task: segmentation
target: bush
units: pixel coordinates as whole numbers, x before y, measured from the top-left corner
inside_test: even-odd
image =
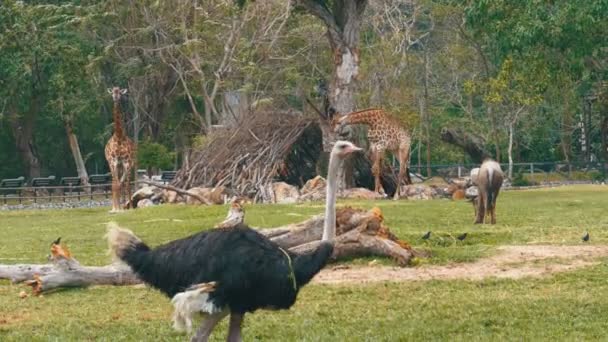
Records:
[[[138,145],[138,159],[139,167],[144,168],[150,170],[154,168],[165,169],[173,169],[173,162],[175,154],[174,152],[169,152],[166,146],[158,143],[148,141],[144,141]]]
[[[537,183],[528,179],[525,177],[523,172],[517,172],[513,178],[512,183],[511,181],[512,186],[527,186],[536,185]]]

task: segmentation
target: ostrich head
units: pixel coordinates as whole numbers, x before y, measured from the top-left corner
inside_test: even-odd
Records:
[[[362,149],[347,141],[337,141],[333,147],[330,156],[327,179],[326,209],[325,214],[324,228],[322,240],[332,242],[335,238],[336,213],[335,210],[337,190],[338,173],[342,166],[345,159],[354,152],[362,151]]]

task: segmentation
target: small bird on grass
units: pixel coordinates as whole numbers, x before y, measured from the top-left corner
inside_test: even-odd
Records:
[[[60,243],[61,237],[58,238],[51,244],[55,245],[59,245]]]
[[[463,233],[463,234],[457,237],[457,239],[461,241],[465,240],[468,234],[469,233]]]
[[[423,240],[427,240],[429,239],[431,235],[431,231],[429,231],[423,235],[422,238]]]
[[[583,235],[582,240],[584,242],[588,242],[590,238],[590,236],[588,232],[587,232]]]

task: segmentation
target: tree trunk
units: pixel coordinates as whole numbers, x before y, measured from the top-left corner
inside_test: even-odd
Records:
[[[331,9],[320,2],[313,0],[297,0],[297,2],[313,15],[322,20],[327,29],[327,35],[334,59],[332,77],[329,87],[329,101],[332,108],[339,113],[349,113],[355,110],[354,98],[356,81],[359,74],[359,55],[358,46],[360,39],[360,28],[363,13],[369,0],[335,0],[329,5]],[[346,184],[353,184],[352,161],[347,161],[340,171],[338,177],[339,181],[338,186],[339,192],[343,191]],[[337,139],[337,134],[331,131],[323,133],[323,152],[329,152]],[[347,128],[352,136],[352,128]]]
[[[570,107],[569,96],[565,94],[564,99],[564,109],[562,114],[561,123],[561,139],[560,143],[564,159],[568,167],[569,173],[571,170],[571,162],[570,157],[571,151],[572,119],[573,121],[572,113]]]
[[[322,20],[327,29],[327,35],[332,51],[334,59],[332,77],[329,87],[329,103],[339,113],[348,113],[353,111],[355,107],[354,100],[355,86],[359,71],[359,57],[358,46],[360,38],[360,27],[363,13],[367,5],[368,0],[336,0],[331,3],[331,9],[315,0],[297,0],[308,12]],[[323,150],[329,153],[336,137],[334,133],[324,138],[328,139],[323,142]]]
[[[487,113],[488,115],[491,119],[492,129],[492,133],[495,145],[495,160],[499,163],[500,163],[501,157],[500,142],[498,130],[498,126],[497,122],[493,108],[491,104],[488,104]]]
[[[13,282],[24,282],[32,287],[35,295],[60,287],[81,287],[95,284],[116,285],[132,285],[140,282],[127,266],[116,264],[99,267],[86,267],[77,262],[66,247],[58,242],[51,245],[51,264],[41,265],[0,265],[0,279],[9,279]],[[380,256],[392,258],[399,266],[407,266],[415,253],[407,243],[397,238],[383,223],[383,215],[378,208],[367,211],[348,208],[338,210],[336,220],[337,228],[332,261],[362,256]],[[306,221],[272,229],[259,230],[260,232],[282,247],[298,253],[314,250],[320,242],[324,220],[323,216],[316,216]],[[244,220],[242,208],[233,204],[228,217],[219,227],[227,229]]]
[[[428,91],[429,69],[429,59],[428,52],[425,48],[424,77],[424,89],[423,114],[424,130],[425,134],[426,146],[427,177],[432,177],[431,164],[431,141],[430,130],[431,120],[430,113],[428,109],[429,97]]]
[[[41,177],[41,167],[37,152],[35,147],[33,134],[35,125],[35,118],[33,114],[20,116],[14,112],[10,114],[10,122],[14,138],[17,151],[20,158],[24,165],[27,178]],[[32,108],[32,112],[36,110]],[[32,106],[36,107],[33,103]]]
[[[79,178],[80,178],[83,185],[88,186],[88,175],[85,164],[84,160],[83,160],[77,137],[73,130],[73,126],[70,119],[65,119],[64,122],[67,136],[69,144],[74,160]]]
[[[482,163],[484,159],[489,157],[492,155],[484,148],[485,142],[481,137],[474,134],[462,131],[463,130],[443,128],[441,132],[441,139],[446,142],[452,144],[461,148],[469,155],[473,162],[480,164]]]
[[[510,121],[508,129],[509,133],[508,154],[508,163],[509,161],[508,170],[508,175],[509,179],[513,179],[513,154],[512,156],[513,144],[514,124],[515,123],[511,122]]]

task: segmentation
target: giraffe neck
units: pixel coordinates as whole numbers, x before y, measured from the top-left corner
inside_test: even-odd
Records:
[[[343,119],[344,124],[362,124],[367,125],[373,128],[378,122],[378,118],[382,113],[382,109],[368,109],[366,110],[360,111],[347,114],[344,120]]]
[[[113,111],[114,130],[114,134],[117,138],[122,139],[125,135],[123,126],[122,121],[122,114],[120,109],[120,105],[118,102],[114,102]]]

